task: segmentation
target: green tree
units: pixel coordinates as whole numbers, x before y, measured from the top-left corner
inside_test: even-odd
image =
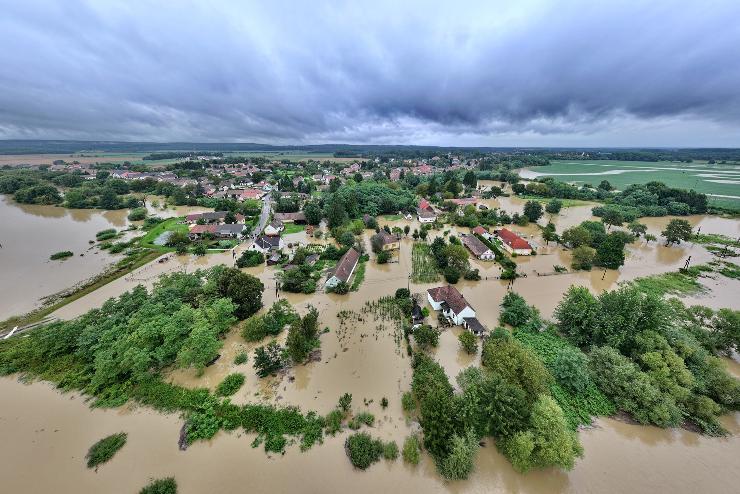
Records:
[[[568,290],[563,298],[556,308],[554,314],[558,324],[558,329],[573,343],[578,346],[584,346],[591,343],[592,338],[601,308],[599,302],[590,292],[587,288],[573,285]]]
[[[582,245],[572,250],[572,261],[571,265],[572,269],[589,270],[592,268],[596,254],[596,250],[586,245]]]
[[[692,228],[688,221],[681,219],[671,219],[662,233],[662,234],[666,239],[666,246],[675,243],[679,244],[682,240],[687,241],[691,239],[693,235]]]
[[[207,364],[217,357],[223,343],[217,339],[217,334],[205,318],[197,318],[194,327],[185,341],[177,356],[178,364],[181,367],[195,367],[200,374]]]
[[[644,235],[647,231],[647,225],[642,224],[635,220],[632,220],[628,225],[628,229],[637,237]]]
[[[430,347],[436,347],[439,342],[439,332],[435,329],[428,325],[419,325],[413,332],[414,338],[418,346],[423,349],[427,349]]]
[[[558,353],[552,364],[551,370],[553,375],[560,385],[574,394],[580,394],[585,392],[591,381],[588,366],[588,359],[580,350],[570,347],[566,347]]]
[[[467,187],[474,189],[477,187],[477,178],[474,171],[470,170],[465,173],[463,180],[463,184]]]
[[[546,205],[545,209],[547,213],[553,214],[557,214],[559,213],[561,209],[563,204],[562,201],[556,198],[552,198]]]
[[[467,353],[471,355],[477,353],[478,346],[477,345],[477,338],[472,332],[468,331],[462,331],[458,337],[459,342],[462,349]]]
[[[253,365],[259,377],[265,377],[276,372],[282,368],[284,364],[282,356],[283,350],[277,342],[273,341],[267,345],[258,347],[255,351],[255,356]]]
[[[574,248],[585,245],[586,246],[590,246],[593,240],[592,235],[589,230],[580,225],[572,228],[565,230],[562,235],[563,242]]]
[[[486,340],[483,346],[481,361],[484,367],[502,376],[507,382],[520,387],[527,393],[528,398],[532,401],[539,395],[547,392],[553,378],[539,359],[528,349],[512,338],[499,338],[491,337]]]
[[[624,246],[625,246],[623,238],[617,232],[613,232],[607,235],[606,239],[597,246],[594,261],[595,265],[611,269],[617,269],[624,264],[625,259]]]
[[[524,208],[524,215],[528,218],[530,222],[536,222],[543,214],[543,209],[541,203],[538,201],[530,200],[525,203]]]
[[[543,395],[538,398],[533,407],[528,430],[516,433],[511,440],[506,442],[503,448],[504,452],[511,461],[515,469],[521,472],[526,472],[533,468],[558,467],[567,470],[572,469],[576,458],[583,456],[583,450],[578,440],[576,433],[568,428],[567,422],[561,409],[551,397]]]
[[[231,299],[236,306],[234,313],[239,319],[245,319],[258,311],[262,306],[262,293],[265,287],[260,280],[253,276],[242,272],[235,268],[224,268],[214,273],[213,284],[220,295]]]

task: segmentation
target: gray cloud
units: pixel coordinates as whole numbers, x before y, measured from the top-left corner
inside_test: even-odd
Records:
[[[244,141],[282,143],[349,142],[494,145],[740,145],[740,27],[737,1],[612,1],[426,2],[159,2],[1,1],[0,31],[5,36],[0,54],[0,138],[41,138]]]

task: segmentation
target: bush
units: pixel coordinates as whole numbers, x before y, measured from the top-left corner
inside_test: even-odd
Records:
[[[400,288],[396,290],[395,294],[395,298],[398,299],[406,299],[410,297],[410,293],[409,289],[405,288]]]
[[[478,269],[472,269],[465,272],[464,277],[465,280],[476,281],[482,280]]]
[[[385,264],[389,262],[392,256],[390,252],[386,251],[382,251],[377,254],[376,258],[378,264]]]
[[[327,290],[328,292],[338,294],[347,294],[350,290],[350,285],[345,282],[341,281],[332,287],[328,287]]]
[[[402,407],[404,411],[409,412],[415,409],[416,405],[412,392],[405,392],[402,396]]]
[[[252,267],[260,265],[264,263],[265,259],[264,255],[261,252],[248,250],[243,252],[236,262],[237,268],[245,268]]]
[[[388,399],[385,397],[383,397],[380,402],[381,406],[383,409],[387,408],[387,407],[389,403]]]
[[[245,376],[240,373],[234,373],[229,375],[220,383],[218,385],[216,389],[216,395],[221,396],[230,396],[234,394],[241,388],[245,381]]]
[[[423,349],[426,349],[430,347],[436,347],[439,342],[439,332],[429,325],[421,325],[414,329],[413,332],[414,338],[418,346]]]
[[[348,393],[344,393],[339,399],[338,404],[339,407],[342,411],[347,412],[349,411],[351,406],[352,400],[352,394]]]
[[[447,266],[444,270],[443,273],[446,281],[451,284],[456,284],[459,280],[460,276],[460,272],[456,268],[451,266]]]
[[[128,220],[133,221],[140,221],[145,219],[147,215],[147,211],[146,208],[140,207],[139,208],[135,208],[130,211],[128,215]]]
[[[345,414],[346,413],[339,409],[334,409],[326,416],[325,421],[326,432],[332,436],[341,430],[342,424]]]
[[[155,480],[145,487],[140,490],[139,494],[177,494],[177,483],[173,477],[168,478]]]
[[[234,360],[234,364],[237,365],[241,365],[247,362],[248,360],[248,356],[247,352],[241,352],[235,356]]]
[[[373,414],[368,412],[361,412],[353,417],[348,424],[350,428],[354,430],[358,430],[363,424],[369,427],[373,427],[375,418]]]
[[[117,231],[116,230],[111,228],[112,229],[107,229],[100,231],[96,233],[96,239],[99,241],[109,240],[113,238],[117,235]]]
[[[443,459],[440,465],[440,472],[442,476],[449,480],[461,480],[466,479],[473,470],[475,454],[478,448],[478,441],[472,429],[469,429],[464,436],[454,435],[452,439],[451,451],[449,455]]]
[[[403,447],[402,453],[404,461],[408,463],[413,465],[417,465],[420,461],[421,449],[421,445],[419,440],[416,435],[411,435],[406,438],[404,442]]]
[[[468,331],[463,331],[458,337],[461,346],[464,351],[469,354],[475,354],[477,351],[477,337],[472,333]]]
[[[399,453],[398,447],[394,440],[384,444],[383,449],[382,455],[384,459],[391,461],[395,461],[398,457]]]
[[[259,341],[264,338],[267,334],[266,326],[264,317],[261,315],[253,315],[245,321],[244,325],[241,332],[242,337],[247,341]]]
[[[348,437],[345,443],[345,449],[351,462],[355,467],[363,470],[379,460],[383,452],[383,445],[381,441],[373,438],[366,433],[356,433]]]
[[[62,251],[54,253],[50,256],[50,260],[56,260],[65,259],[74,255],[73,252],[69,251]]]
[[[253,366],[255,369],[259,377],[265,377],[271,374],[275,373],[283,367],[284,363],[282,355],[283,351],[282,347],[274,341],[267,344],[269,345],[259,347],[255,350],[255,354]]]
[[[86,456],[87,460],[87,467],[92,468],[109,461],[125,444],[127,439],[127,435],[124,431],[116,434],[110,435],[100,440],[91,446]]]

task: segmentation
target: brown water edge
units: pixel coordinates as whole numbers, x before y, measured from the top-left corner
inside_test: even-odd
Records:
[[[711,493],[733,492],[740,481],[740,440],[737,435],[722,439],[704,437],[694,433],[633,425],[610,419],[599,420],[596,428],[580,432],[586,454],[570,473],[548,470],[521,475],[515,472],[490,441],[477,454],[475,471],[468,481],[447,483],[437,475],[433,464],[427,454],[419,467],[408,467],[399,460],[391,464],[382,461],[364,472],[353,470],[341,446],[347,433],[325,438],[324,443],[302,454],[294,445],[283,455],[266,456],[261,448],[251,448],[252,434],[220,432],[212,441],[195,443],[185,452],[178,450],[177,441],[181,420],[175,415],[162,415],[140,407],[109,410],[90,410],[81,397],[73,394],[62,395],[46,383],[21,384],[13,377],[0,378],[0,395],[6,398],[0,412],[0,433],[4,447],[0,449],[0,473],[4,492],[22,493],[55,492],[62,494],[84,492],[109,493],[136,492],[152,478],[175,476],[182,494],[210,492],[489,492],[562,493],[611,492],[640,493],[644,492]],[[90,445],[102,437],[120,431],[128,432],[128,442],[109,463],[102,465],[97,472],[86,468],[84,457]],[[738,414],[723,418],[723,423],[736,434],[740,431]]]

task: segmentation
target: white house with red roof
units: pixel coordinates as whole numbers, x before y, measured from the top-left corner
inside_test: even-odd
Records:
[[[466,329],[479,336],[485,335],[487,329],[476,317],[476,312],[459,291],[452,285],[446,286],[438,287],[427,290],[428,300],[434,310],[442,311],[442,314],[450,320],[453,324],[462,326]]]
[[[533,249],[527,241],[515,233],[505,228],[503,228],[494,232],[496,237],[501,240],[502,243],[505,250],[511,254],[523,255],[527,256],[532,254]]]

